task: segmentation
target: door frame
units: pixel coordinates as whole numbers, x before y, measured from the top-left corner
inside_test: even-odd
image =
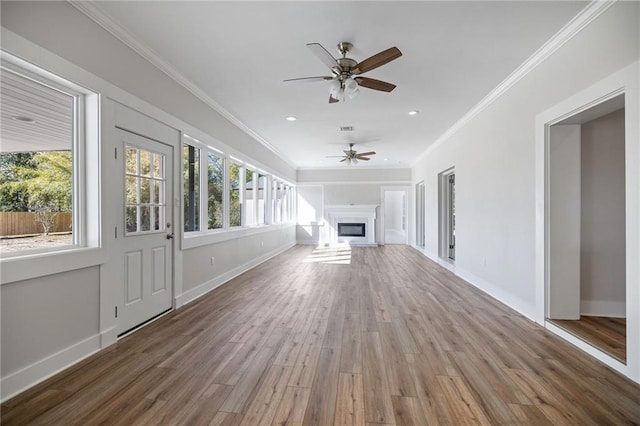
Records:
[[[405,240],[404,245],[408,244],[409,238],[410,209],[412,205],[411,198],[411,187],[406,185],[401,185],[397,186],[381,186],[380,191],[380,210],[379,214],[380,220],[379,237],[378,235],[379,244],[384,245],[385,243],[385,193],[388,191],[403,191],[405,194],[405,205],[403,206],[406,217],[406,221],[405,228],[406,226]]]
[[[438,174],[439,183],[438,181],[439,197],[438,196],[439,210],[438,231],[439,237],[439,257],[445,261],[454,264],[455,262],[455,237],[454,235],[453,248],[454,257],[450,258],[451,232],[451,206],[449,177],[456,175],[455,167],[451,167]]]
[[[167,200],[168,208],[172,208],[174,238],[169,250],[172,270],[170,279],[172,288],[171,297],[172,310],[176,308],[176,295],[182,294],[182,253],[179,249],[178,245],[182,235],[182,216],[180,211],[181,181],[180,176],[182,136],[181,132],[163,123],[108,98],[103,98],[102,103],[102,165],[101,176],[103,191],[102,225],[104,229],[101,245],[107,249],[107,259],[100,269],[100,314],[101,348],[117,342],[118,338],[119,322],[116,316],[116,308],[123,298],[123,272],[119,261],[123,253],[123,235],[122,222],[120,177],[114,172],[122,160],[122,155],[118,131],[123,130],[164,144],[171,147],[173,152],[173,175],[172,200]],[[117,237],[115,227],[119,227]]]
[[[415,200],[415,241],[416,246],[422,249],[426,248],[426,186],[424,180],[423,180],[415,184],[416,193]]]
[[[536,203],[535,246],[535,278],[536,302],[532,314],[534,320],[548,329],[601,361],[607,365],[640,383],[640,266],[637,261],[640,256],[640,126],[637,119],[640,114],[640,92],[639,87],[640,63],[636,62],[564,100],[536,116],[535,157],[535,199]],[[625,94],[625,204],[626,252],[627,361],[626,365],[546,320],[550,278],[549,263],[550,249],[549,242],[550,194],[549,187],[550,155],[549,151],[550,133],[550,126],[619,95]]]

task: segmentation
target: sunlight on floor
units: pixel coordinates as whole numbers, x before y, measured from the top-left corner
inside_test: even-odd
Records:
[[[345,245],[330,247],[318,247],[314,249],[312,253],[303,260],[303,263],[315,263],[336,264],[349,265],[351,262],[351,247],[345,244]]]

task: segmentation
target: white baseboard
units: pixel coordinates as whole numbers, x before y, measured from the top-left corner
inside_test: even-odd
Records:
[[[249,270],[296,245],[295,241],[294,243],[289,243],[263,255],[226,272],[187,291],[176,297],[175,304],[176,309],[188,303],[193,301],[232,279]]]
[[[626,304],[623,302],[618,302],[594,300],[581,300],[580,307],[580,314],[586,316],[596,316],[618,318],[626,318]]]
[[[101,336],[97,334],[72,345],[58,352],[36,362],[4,377],[0,381],[0,402],[4,402],[14,396],[60,372],[99,351],[100,350]]]
[[[117,327],[114,326],[100,333],[100,342],[101,348],[105,348],[117,342]]]
[[[531,320],[535,322],[535,306],[527,303],[520,299],[506,292],[492,283],[441,258],[436,255],[414,245],[411,246],[426,257],[451,271],[456,275],[495,299],[506,305]]]
[[[317,240],[312,240],[307,239],[303,240],[297,240],[296,244],[297,243],[299,245],[311,245],[318,246],[323,244],[321,242]]]

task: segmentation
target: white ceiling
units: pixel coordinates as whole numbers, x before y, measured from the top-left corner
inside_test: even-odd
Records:
[[[147,2],[95,2],[103,13],[127,32],[138,44],[151,51],[276,149],[278,153],[298,168],[336,168],[338,159],[324,157],[340,154],[350,141],[356,143],[356,150],[378,152],[368,164],[359,163],[358,167],[407,167],[439,137],[574,17],[588,3],[575,1],[421,2],[213,2],[209,1]],[[338,58],[336,43],[347,40],[355,45],[349,56],[359,61],[392,46],[397,46],[403,53],[402,57],[370,72],[365,76],[398,84],[391,94],[362,88],[357,99],[328,105],[328,82],[301,84],[283,84],[282,79],[330,74],[327,67],[306,47],[306,43],[319,42]],[[354,126],[353,133],[340,132],[339,126]],[[290,114],[299,118],[294,123],[284,120]],[[420,110],[420,115],[408,116],[410,110]]]

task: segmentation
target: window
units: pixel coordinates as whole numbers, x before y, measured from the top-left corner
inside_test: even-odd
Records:
[[[252,226],[256,224],[256,183],[254,179],[256,173],[252,170],[246,167],[245,171],[244,194],[243,198],[244,204],[244,209],[243,226]]]
[[[183,147],[183,171],[184,193],[184,232],[198,231],[200,227],[200,149],[185,143]]]
[[[183,155],[183,170],[184,236],[183,247],[190,248],[232,238],[228,235],[221,235],[228,230],[239,231],[244,228],[288,222],[294,217],[294,187],[280,179],[206,144],[184,134]],[[146,192],[146,180],[153,180],[149,175],[141,175],[133,166],[128,173],[129,183],[128,214],[131,232],[138,226],[136,220],[146,221],[145,206],[156,208],[156,204],[147,204],[147,198],[141,199],[137,191]],[[142,163],[146,154],[132,151],[132,156],[138,155]],[[151,218],[150,232],[154,230],[153,226],[159,214]],[[158,203],[154,197],[149,203]],[[145,221],[143,231],[147,229]]]
[[[40,69],[33,72],[20,69],[8,63],[3,63],[0,84],[1,133],[0,156],[0,238],[0,253],[4,256],[36,251],[47,251],[62,248],[87,246],[86,225],[88,213],[83,207],[87,200],[83,191],[85,180],[85,105],[91,94],[60,79],[53,81],[40,75]],[[93,234],[90,240],[95,241],[97,237]],[[93,169],[88,172],[93,176]]]
[[[277,210],[278,212],[277,205],[277,199],[278,183],[277,179],[273,178],[272,183],[270,201],[270,217],[271,223],[279,223],[278,217]]]
[[[125,172],[125,213],[126,233],[130,234],[151,231],[164,231],[166,222],[165,218],[166,202],[164,198],[165,190],[165,164],[166,160],[163,154],[155,153],[127,144],[125,156],[126,167]]]
[[[266,199],[266,192],[268,188],[267,176],[263,174],[258,174],[257,200],[257,218],[258,224],[262,225],[266,223],[266,207],[265,203]]]
[[[207,154],[208,161],[207,165],[208,209],[208,229],[219,229],[224,227],[224,210],[223,206],[224,184],[224,159],[212,153]]]
[[[229,165],[229,227],[237,227],[241,226],[241,201],[240,197],[241,181],[240,181],[242,166],[232,160]]]

